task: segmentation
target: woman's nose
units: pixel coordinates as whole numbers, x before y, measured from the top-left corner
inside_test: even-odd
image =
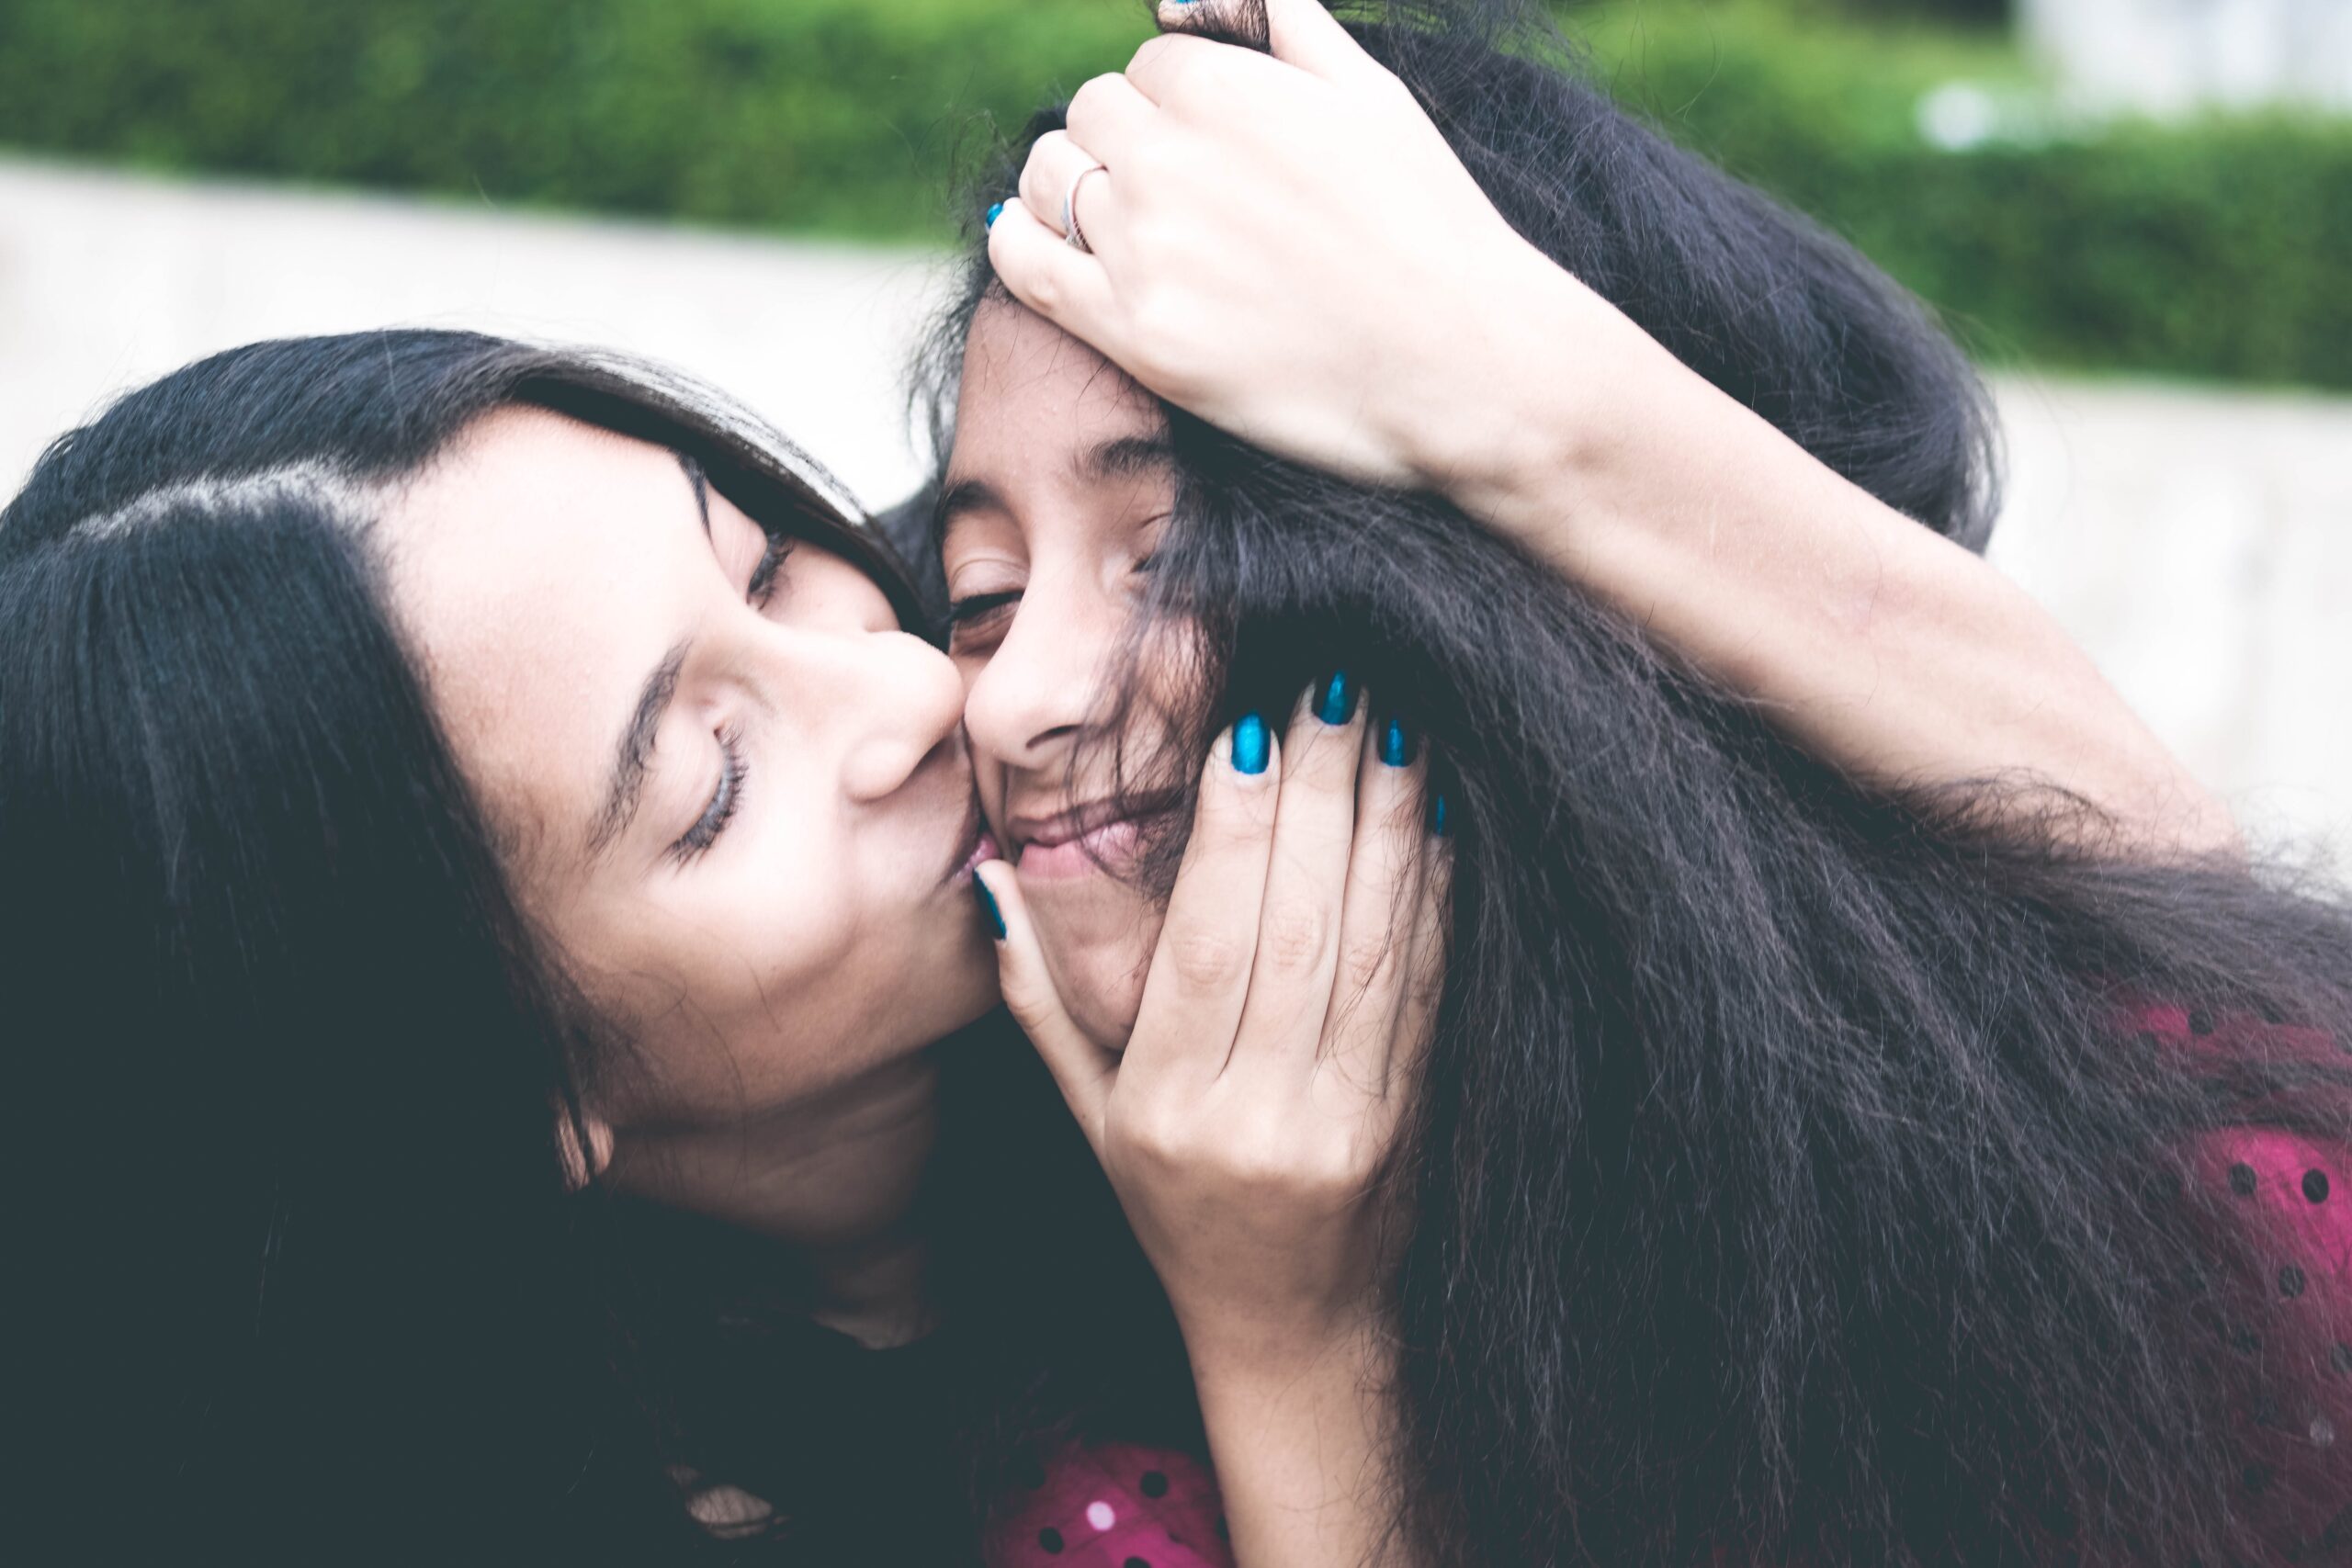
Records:
[[[962,682],[947,655],[914,635],[890,630],[811,637],[796,679],[808,682],[811,702],[825,713],[824,728],[842,738],[841,772],[842,793],[852,801],[867,804],[889,797],[907,783],[941,744],[956,737],[962,718]]]
[[[1099,682],[1112,650],[1116,630],[1087,606],[1032,596],[1018,604],[1012,623],[989,659],[971,675],[965,695],[964,723],[978,751],[1013,767],[1037,767],[1048,761],[1092,717]]]

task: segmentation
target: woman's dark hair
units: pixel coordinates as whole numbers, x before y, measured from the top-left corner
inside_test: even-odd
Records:
[[[578,1136],[576,1084],[622,1065],[509,895],[481,811],[455,762],[386,597],[370,529],[379,503],[492,408],[535,404],[677,448],[765,526],[814,534],[869,567],[911,619],[912,592],[797,452],[696,388],[625,361],[450,332],[400,331],[256,344],[211,357],[130,394],[51,446],[0,521],[0,990],[5,998],[20,1245],[11,1278],[19,1314],[10,1408],[20,1448],[15,1512],[46,1517],[45,1551],[119,1561],[669,1561],[697,1540],[616,1329],[597,1203],[568,1190],[562,1128]]]
[[[1394,1170],[1412,1213],[1389,1314],[1401,1353],[1398,1527],[1432,1563],[2169,1563],[2330,1559],[2344,1548],[2346,1379],[2322,1284],[2221,1171],[2232,1130],[2260,1129],[2346,1147],[2352,927],[2335,893],[2244,863],[2132,860],[2087,805],[2015,778],[1902,795],[1863,784],[1801,752],[1753,706],[1667,660],[1629,625],[1430,496],[1360,489],[1252,450],[1170,410],[1181,490],[1131,649],[1166,619],[1200,628],[1199,702],[1166,744],[1127,751],[1127,703],[1097,733],[1138,802],[1154,800],[1235,713],[1274,711],[1336,664],[1426,734],[1456,826],[1450,959],[1434,1047]],[[1414,91],[1509,221],[1678,355],[1835,468],[1928,527],[1981,547],[1992,518],[1991,423],[1975,378],[1922,310],[1841,243],[1662,140],[1580,79],[1554,39],[1495,8],[1398,6],[1359,35]],[[997,287],[976,238],[968,286],[941,323],[926,383],[944,436],[964,339]]]

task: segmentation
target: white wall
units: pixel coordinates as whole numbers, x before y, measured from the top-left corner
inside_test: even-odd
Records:
[[[2204,104],[2243,107],[2285,99],[2352,109],[2352,0],[2018,0],[2018,20],[2029,45],[2053,68],[2067,96],[2084,107],[2175,115]]]
[[[805,244],[616,222],[531,218],[383,198],[173,183],[0,162],[0,484],[12,488],[46,440],[96,411],[106,397],[209,351],[265,336],[424,321],[607,344],[668,359],[743,397],[807,445],[871,504],[894,501],[915,479],[899,392],[903,352],[934,274],[921,253]],[[1994,556],[2050,605],[2168,742],[2267,835],[2337,835],[2352,845],[2352,401],[2067,382],[2006,381],[1997,388],[2014,457],[2010,504]]]

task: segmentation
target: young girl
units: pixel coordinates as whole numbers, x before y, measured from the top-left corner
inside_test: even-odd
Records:
[[[944,342],[955,437],[937,510],[981,794],[1012,863],[982,868],[1007,917],[1006,992],[1098,1134],[1115,1185],[1161,1148],[1114,1114],[1163,858],[1181,840],[1191,764],[1219,726],[1291,710],[1351,724],[1370,692],[1380,754],[1429,766],[1453,846],[1449,965],[1401,1143],[1350,1212],[1376,1237],[1384,1193],[1410,1211],[1363,1287],[1363,1422],[1407,1549],[1431,1562],[2302,1561],[2337,1550],[2347,1258],[2332,1201],[2343,1160],[2352,944],[2339,904],[2245,869],[2215,815],[2122,724],[2086,747],[2064,728],[2112,700],[2040,620],[1964,557],[1990,523],[1980,406],[1958,358],[1849,253],[1646,135],[1572,80],[1456,22],[1346,35],[1312,6],[1272,4],[1272,61],[1201,38],[1162,39],[1037,141]],[[2048,660],[2057,728],[2034,720],[2018,660]],[[1147,1252],[1174,1218],[1130,1198]],[[1165,409],[1146,387],[1248,436],[1247,445]],[[1093,339],[1141,382],[1126,382],[1054,323]]]

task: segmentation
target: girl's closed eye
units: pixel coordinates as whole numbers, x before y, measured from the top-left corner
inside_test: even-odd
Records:
[[[712,847],[732,820],[741,806],[749,773],[748,761],[743,751],[740,733],[729,726],[717,732],[722,757],[721,773],[711,796],[700,817],[671,848],[670,854],[681,863],[691,862]]]
[[[974,593],[952,599],[948,607],[949,643],[951,654],[983,651],[1001,640],[1023,593],[1018,587],[990,592]]]
[[[793,553],[797,541],[788,536],[778,533],[769,533],[762,555],[751,577],[747,589],[747,599],[756,608],[766,609],[774,596],[780,569]]]

